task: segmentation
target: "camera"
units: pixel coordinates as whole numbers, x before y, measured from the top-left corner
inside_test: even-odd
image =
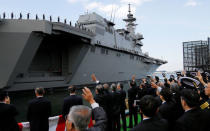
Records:
[[[177,77],[180,77],[182,75],[181,72],[176,72]]]
[[[161,74],[163,75],[161,76],[166,77],[166,74],[164,73]]]

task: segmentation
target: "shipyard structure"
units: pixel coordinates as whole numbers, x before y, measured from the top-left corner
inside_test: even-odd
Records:
[[[210,72],[210,38],[206,38],[208,39],[205,41],[201,40],[197,41],[193,41],[183,42],[183,60],[184,70],[187,71],[191,72],[195,72],[199,70],[206,71],[206,72]]]
[[[10,91],[30,90],[38,86],[42,86],[46,88],[63,87],[71,85],[82,85],[93,84],[90,77],[93,72],[101,82],[107,82],[126,81],[131,79],[131,76],[135,74],[137,79],[139,79],[154,72],[160,65],[167,63],[166,61],[150,57],[148,53],[143,53],[142,46],[143,35],[139,33],[135,33],[136,24],[135,23],[136,19],[129,9],[127,17],[124,21],[126,22],[126,28],[118,29],[114,28],[114,23],[106,19],[95,13],[88,13],[80,16],[78,20],[75,24],[68,22],[65,18],[62,22],[59,16],[56,21],[52,21],[52,16],[47,20],[44,15],[40,19],[37,15],[35,19],[30,18],[29,13],[24,20],[22,14],[15,20],[13,12],[10,17],[3,14],[0,20],[0,88]]]

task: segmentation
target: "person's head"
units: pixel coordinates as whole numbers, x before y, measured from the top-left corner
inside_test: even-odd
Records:
[[[200,97],[197,91],[196,90],[188,89],[183,89],[181,93],[181,103],[184,110],[186,110],[197,107],[198,106],[200,101]]]
[[[208,82],[207,86],[205,88],[205,95],[209,97],[210,99],[210,82]]]
[[[37,96],[43,96],[45,93],[44,89],[41,87],[37,87],[35,90],[36,97]]]
[[[119,90],[123,90],[124,86],[123,88],[123,84],[119,83],[117,85],[117,89]]]
[[[116,86],[117,85],[113,83],[111,86],[112,91],[115,92],[117,88]]]
[[[1,102],[5,102],[6,98],[8,97],[8,93],[4,91],[0,91],[0,100]]]
[[[158,84],[159,81],[159,77],[157,76],[155,76],[155,79]]]
[[[144,89],[142,88],[146,88],[145,83],[141,83],[139,87],[139,88]]]
[[[173,95],[170,89],[168,88],[162,88],[162,90],[160,92],[160,98],[163,102],[164,101],[168,102],[172,100]]]
[[[103,94],[103,86],[101,85],[97,85],[96,88],[95,92],[97,93],[95,94]]]
[[[68,90],[70,94],[76,93],[76,87],[72,85],[68,87]]]
[[[106,82],[103,86],[104,90],[108,91],[109,90],[109,86]]]
[[[66,130],[69,131],[83,131],[87,129],[88,127],[88,125],[90,121],[92,112],[91,113],[91,108],[88,107],[83,105],[76,105],[78,106],[73,106],[70,110],[70,111],[67,117],[66,124]]]
[[[150,95],[147,95],[142,98],[141,99],[139,103],[140,108],[140,112],[144,114],[144,115],[148,117],[152,117],[155,116],[158,110],[158,102],[154,97]]]

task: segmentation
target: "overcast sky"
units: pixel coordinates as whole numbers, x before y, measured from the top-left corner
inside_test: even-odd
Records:
[[[163,59],[168,61],[168,63],[160,67],[159,70],[169,70],[167,71],[181,70],[183,67],[183,61],[182,59],[183,55],[182,42],[186,41],[201,40],[207,40],[207,37],[210,36],[210,0],[0,0],[0,11],[1,17],[3,12],[7,12],[7,15],[13,12],[17,14],[21,12],[24,13],[24,18],[29,11],[33,17],[37,14],[41,16],[42,14],[46,14],[46,16],[52,15],[54,19],[58,16],[60,16],[62,21],[65,17],[73,22],[77,21],[78,17],[86,12],[95,12],[99,14],[108,19],[110,19],[113,11],[115,15],[114,21],[116,24],[115,28],[124,28],[125,24],[122,20],[122,18],[125,18],[128,10],[128,3],[131,3],[132,11],[137,19],[136,23],[138,24],[136,31],[142,33],[145,39],[143,41],[144,45],[143,48],[143,52],[149,52],[150,56]]]

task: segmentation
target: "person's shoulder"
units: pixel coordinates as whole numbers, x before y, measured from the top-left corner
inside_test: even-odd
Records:
[[[161,118],[160,117],[159,122],[163,124],[168,124],[168,121],[166,119]]]
[[[12,111],[16,111],[16,107],[12,104],[4,104],[4,106],[7,110]]]
[[[32,104],[38,101],[38,99],[36,98],[34,98],[30,100],[27,102],[30,104]]]
[[[7,109],[11,109],[16,107],[12,104],[1,104],[1,108]]]
[[[75,95],[74,98],[80,101],[82,101],[83,100],[81,96],[79,95]]]
[[[45,101],[47,103],[51,103],[51,101],[45,97],[43,97],[43,101]]]
[[[146,131],[145,124],[139,123],[141,124],[139,124],[135,127],[131,129],[129,130],[131,131]]]

